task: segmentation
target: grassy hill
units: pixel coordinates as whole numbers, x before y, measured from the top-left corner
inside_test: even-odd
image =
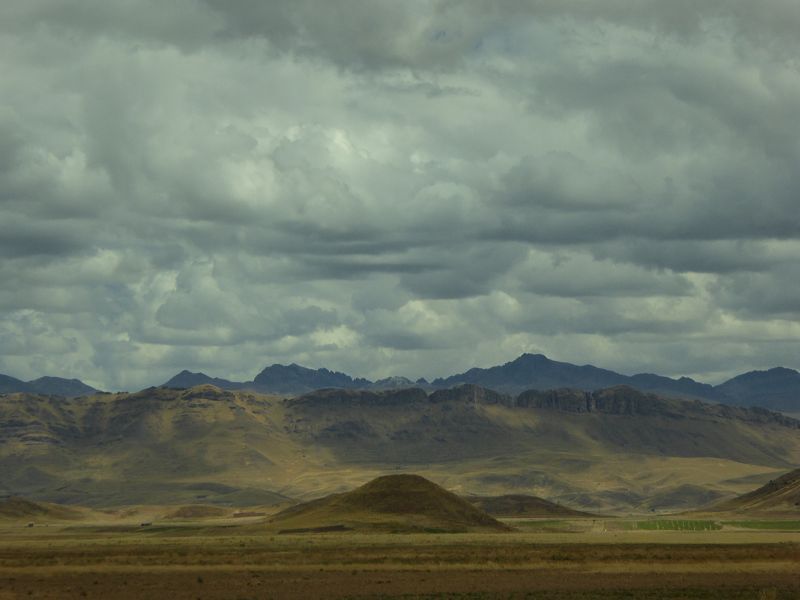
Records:
[[[336,494],[288,508],[271,519],[269,525],[282,531],[353,529],[357,530],[422,531],[464,532],[469,531],[506,531],[507,527],[467,501],[420,476],[411,474],[398,474],[379,477],[349,492]]]
[[[10,497],[0,502],[0,520],[9,520],[13,521],[45,519],[49,520],[64,521],[76,520],[83,517],[83,512],[79,509],[50,503],[36,502],[24,498],[16,497]]]

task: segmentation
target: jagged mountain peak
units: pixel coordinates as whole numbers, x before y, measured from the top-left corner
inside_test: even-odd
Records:
[[[184,389],[202,385],[211,385],[223,389],[238,389],[242,388],[244,384],[210,376],[202,372],[194,372],[184,369],[159,387],[177,388]]]
[[[313,369],[293,363],[289,365],[282,365],[276,363],[264,368],[253,380],[254,387],[261,390],[282,393],[299,393],[324,388],[350,388],[367,387],[371,385],[371,381],[361,378],[354,378],[344,373],[330,370],[326,368]]]

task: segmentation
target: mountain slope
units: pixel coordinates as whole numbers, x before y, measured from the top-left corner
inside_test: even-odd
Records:
[[[2,374],[0,374],[0,393],[5,394],[19,392],[34,392],[32,386],[28,383],[10,376]]]
[[[349,492],[336,494],[288,508],[270,519],[271,525],[282,530],[319,529],[330,529],[338,526],[349,529],[376,529],[394,531],[505,531],[509,529],[486,513],[465,500],[420,476],[412,474],[399,474],[379,477]]]
[[[675,379],[648,373],[630,376],[625,384],[638,390],[654,392],[672,396],[724,401],[724,397],[711,385],[699,382],[687,377],[682,377]]]
[[[28,382],[34,392],[39,394],[72,397],[94,394],[100,391],[76,379],[69,379],[47,376],[45,376]]]
[[[114,506],[145,503],[186,504],[201,502],[240,506],[276,504],[288,499],[265,482],[271,477],[281,477],[297,450],[278,425],[281,411],[269,396],[234,393],[210,386],[201,386],[186,390],[151,388],[137,392],[68,399],[26,394],[0,396],[0,492],[63,503],[75,503],[91,506]]]
[[[341,491],[382,472],[412,469],[464,495],[492,496],[510,494],[534,495],[592,512],[622,511],[691,506],[697,500],[739,493],[800,462],[800,422],[769,411],[665,398],[622,387],[588,392],[577,390],[528,391],[515,397],[472,385],[428,393],[418,388],[390,390],[327,389],[292,398],[201,385],[189,389],[151,388],[134,393],[104,394],[69,399],[31,394],[0,395],[0,494],[94,507],[144,503],[174,504],[265,505]]]
[[[800,469],[796,469],[770,481],[766,484],[757,489],[733,499],[725,501],[714,506],[711,510],[720,511],[729,511],[753,513],[787,512],[800,516]]]
[[[766,371],[753,371],[739,375],[721,384],[715,388],[719,393],[725,397],[725,402],[732,404],[751,406],[757,405],[772,410],[777,410],[789,412],[800,412],[800,373],[792,369],[777,367]]]
[[[465,385],[457,388],[436,391],[428,396],[420,389],[376,392],[360,390],[319,390],[286,402],[287,416],[296,426],[294,432],[308,443],[328,448],[342,461],[372,460],[377,455],[401,462],[427,462],[431,457],[459,459],[475,455],[502,454],[542,444],[548,450],[589,452],[600,445],[605,451],[624,451],[679,456],[716,456],[759,464],[784,464],[785,448],[766,437],[751,438],[741,429],[749,424],[756,431],[761,425],[778,428],[788,437],[800,436],[800,422],[782,415],[761,410],[666,398],[644,393],[622,386],[591,392],[576,390],[527,391],[514,398],[473,385]],[[526,429],[522,425],[534,417],[535,426]]]
[[[484,496],[464,497],[468,502],[495,517],[515,517],[548,518],[556,517],[560,518],[581,517],[589,517],[594,516],[589,513],[568,508],[559,504],[548,501],[538,497],[522,494],[509,494],[498,496]]]
[[[681,490],[689,490],[692,498],[719,496],[744,486],[727,480],[783,469],[800,459],[800,423],[785,416],[765,411],[665,398],[626,388],[613,388],[589,393],[577,390],[531,391],[514,398],[471,385],[436,392],[426,398],[421,389],[385,392],[326,390],[305,395],[286,402],[286,419],[294,440],[331,453],[335,464],[348,468],[375,464],[429,469],[453,488],[456,483],[476,495],[519,493],[536,495],[593,512],[615,511],[625,507],[650,510],[650,498],[656,497],[659,509],[686,505]]]

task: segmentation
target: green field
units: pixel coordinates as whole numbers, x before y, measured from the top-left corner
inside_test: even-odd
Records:
[[[714,531],[722,529],[722,524],[718,522],[709,520],[688,520],[666,519],[657,519],[653,520],[630,521],[620,523],[622,528],[630,530],[663,531]]]
[[[752,520],[747,521],[725,521],[723,524],[738,527],[752,529],[778,530],[785,531],[793,531],[800,530],[800,520],[774,520],[770,521]]]

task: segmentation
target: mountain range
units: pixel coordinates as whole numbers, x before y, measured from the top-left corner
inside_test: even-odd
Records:
[[[541,354],[524,354],[513,361],[489,368],[473,368],[463,373],[435,379],[430,383],[424,379],[413,381],[404,377],[393,377],[372,381],[325,369],[311,369],[294,364],[286,366],[277,364],[267,367],[250,382],[236,382],[210,377],[202,373],[183,371],[164,383],[164,387],[185,388],[201,384],[211,384],[228,390],[247,389],[268,393],[297,395],[324,388],[359,389],[398,389],[416,386],[431,391],[468,383],[511,394],[533,389],[541,390],[567,388],[589,391],[620,385],[625,385],[637,390],[681,398],[690,398],[739,406],[760,406],[768,409],[800,414],[800,373],[792,369],[779,367],[764,371],[752,371],[735,377],[717,386],[699,382],[687,377],[675,379],[651,373],[643,373],[629,376],[591,365],[576,365],[552,360]]]
[[[643,373],[630,376],[591,365],[576,365],[552,360],[541,354],[524,354],[513,361],[489,368],[473,368],[461,373],[428,381],[421,379],[414,381],[404,377],[393,377],[372,381],[324,368],[313,369],[295,364],[286,365],[274,364],[265,368],[251,381],[238,382],[183,370],[160,387],[186,389],[197,385],[208,384],[227,390],[250,390],[266,393],[298,395],[325,388],[382,390],[418,387],[430,391],[468,383],[515,395],[524,390],[570,388],[587,391],[620,385],[647,392],[653,392],[673,397],[698,399],[738,406],[756,406],[792,413],[800,413],[800,372],[779,366],[765,371],[753,371],[739,375],[715,387],[686,377],[676,379],[650,373]],[[79,381],[48,377],[26,382],[0,374],[0,393],[29,392],[70,397],[90,394],[98,391]]]
[[[263,369],[252,381],[236,382],[209,376],[203,373],[194,373],[187,370],[181,371],[161,386],[182,389],[207,383],[227,390],[248,389],[262,392],[295,395],[326,388],[357,389],[392,389],[410,387],[417,385],[428,385],[424,379],[416,382],[404,377],[388,377],[374,382],[363,378],[355,378],[343,373],[329,370],[325,368],[311,369],[293,363],[289,365],[274,364]]]
[[[214,504],[218,506],[265,506],[349,490],[380,474],[414,471],[463,496],[533,495],[575,509],[596,513],[688,509],[745,492],[800,464],[800,422],[777,412],[661,396],[620,385],[590,392],[572,389],[529,390],[514,396],[470,384],[432,391],[418,388],[379,390],[327,388],[292,397],[203,385],[182,389],[152,387],[133,393],[106,393],[70,398],[25,392],[0,396],[0,496],[22,496],[35,500],[99,507],[141,504]]]

